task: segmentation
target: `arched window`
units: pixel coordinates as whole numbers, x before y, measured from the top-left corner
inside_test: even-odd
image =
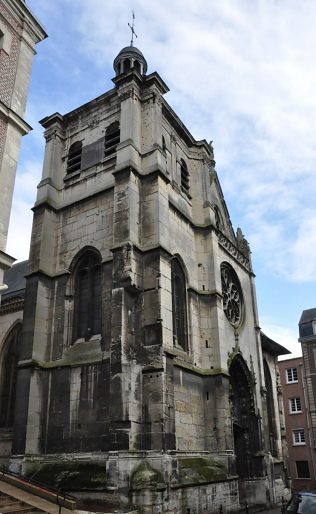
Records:
[[[187,194],[188,194],[190,189],[189,178],[189,174],[186,162],[185,162],[182,158],[180,162],[181,182],[181,189]]]
[[[120,129],[119,122],[115,122],[111,124],[110,124],[106,131],[105,136],[105,151],[104,156],[107,157],[115,153],[116,151],[117,145],[119,144],[120,140]]]
[[[18,354],[21,331],[21,324],[19,324],[14,327],[5,341],[1,357],[0,378],[0,428],[8,428],[12,427],[14,419],[15,395],[17,371]]]
[[[276,432],[275,413],[274,408],[273,389],[271,375],[268,364],[265,359],[263,363],[264,367],[264,374],[266,390],[266,401],[268,421],[269,437],[269,448],[272,455],[276,457],[277,456],[276,443],[277,436]]]
[[[186,293],[186,285],[185,274],[179,261],[175,257],[171,262],[171,275],[172,297],[172,307],[173,329],[173,337],[174,345],[180,346],[185,350],[187,350],[187,316]]]
[[[139,61],[137,60],[135,60],[134,63],[133,68],[134,66],[134,69],[140,73],[141,73],[141,66]]]
[[[88,340],[94,335],[101,333],[101,276],[100,259],[93,251],[88,251],[81,257],[76,266],[75,271],[74,313],[73,340],[81,338]]]
[[[166,150],[166,144],[164,136],[162,136],[162,148],[165,153]]]
[[[217,230],[221,230],[223,225],[222,220],[221,214],[219,209],[216,205],[212,208],[214,208],[215,217],[215,221]]]
[[[233,432],[236,464],[236,471],[240,478],[253,478],[257,476],[261,476],[262,471],[260,467],[263,465],[258,462],[257,455],[261,449],[259,419],[255,409],[253,385],[251,374],[246,363],[239,353],[234,358],[229,368],[231,392]]]
[[[123,63],[123,72],[126,72],[130,70],[131,66],[130,61],[129,59],[125,59]]]
[[[69,150],[67,164],[67,173],[72,173],[72,172],[80,170],[81,166],[82,148],[82,143],[81,141],[77,141],[71,145]]]

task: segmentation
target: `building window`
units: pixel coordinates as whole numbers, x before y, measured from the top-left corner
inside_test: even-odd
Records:
[[[222,225],[223,225],[219,208],[215,205],[214,206],[215,222],[217,230],[222,230]]]
[[[297,477],[298,478],[310,478],[310,474],[308,461],[296,461]]]
[[[180,163],[181,183],[181,190],[187,194],[189,194],[190,187],[189,178],[189,174],[186,162],[182,159],[181,159]]]
[[[130,61],[129,59],[125,59],[123,62],[123,72],[126,72],[130,70],[131,66]]]
[[[73,143],[70,147],[68,155],[67,166],[67,174],[70,173],[77,171],[81,169],[82,145],[82,142],[78,140],[78,142]]]
[[[119,145],[120,139],[120,129],[119,122],[115,122],[111,124],[110,124],[106,131],[105,136],[105,149],[104,156],[107,157],[113,154],[115,154],[118,143]]]
[[[277,455],[276,441],[277,439],[276,427],[275,412],[274,400],[273,395],[273,388],[270,370],[266,360],[264,358],[263,366],[264,364],[264,375],[267,394],[266,399],[267,411],[268,417],[269,439],[269,446],[271,454],[276,457]]]
[[[301,401],[299,397],[297,398],[292,398],[289,400],[290,408],[290,413],[293,413],[302,412],[301,405]]]
[[[293,443],[295,445],[300,445],[305,444],[305,434],[304,429],[294,429],[293,431],[292,429]]]
[[[73,328],[74,340],[81,338],[88,340],[93,336],[101,333],[101,277],[100,258],[90,250],[82,256],[75,269],[75,284],[74,307],[74,324]]]
[[[165,153],[166,151],[166,144],[164,136],[162,136],[162,149]]]
[[[172,298],[172,307],[173,329],[173,337],[174,345],[182,347],[185,351],[187,348],[187,315],[186,292],[186,285],[185,274],[179,261],[175,257],[171,262],[171,276]]]
[[[18,353],[21,333],[21,325],[17,324],[12,330],[4,343],[1,361],[0,376],[0,428],[8,428],[13,427],[15,400],[15,396],[17,372]]]
[[[297,368],[295,367],[291,368],[286,369],[286,379],[287,383],[294,383],[298,382],[298,377]]]
[[[12,41],[12,36],[7,28],[0,18],[0,50],[6,51],[4,52],[9,55],[10,53]]]

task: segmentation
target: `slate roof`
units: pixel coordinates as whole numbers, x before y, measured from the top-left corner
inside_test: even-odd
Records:
[[[10,269],[6,270],[4,274],[4,282],[9,288],[1,295],[3,300],[12,297],[17,296],[24,295],[25,287],[25,276],[27,272],[28,261],[26,260],[13,265]]]
[[[316,308],[311,308],[313,309],[308,309],[303,311],[300,319],[299,324],[309,323],[310,322],[315,319],[316,319]]]
[[[282,355],[290,354],[291,352],[284,347],[278,343],[277,343],[271,339],[267,336],[261,331],[261,337],[262,349],[268,353],[275,356]]]

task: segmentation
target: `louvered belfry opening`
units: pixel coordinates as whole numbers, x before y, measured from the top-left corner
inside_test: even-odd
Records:
[[[120,140],[120,129],[119,122],[114,122],[107,128],[105,136],[105,149],[104,156],[107,157],[115,153],[116,151],[117,145],[119,144]]]
[[[186,162],[182,159],[181,160],[180,164],[181,176],[181,189],[187,194],[189,194],[190,187],[189,178],[189,174]]]
[[[80,170],[81,166],[82,148],[82,143],[83,142],[79,141],[72,144],[69,150],[67,164],[67,173],[71,173]]]

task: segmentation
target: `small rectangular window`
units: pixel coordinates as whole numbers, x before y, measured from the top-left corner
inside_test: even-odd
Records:
[[[295,367],[290,368],[286,369],[286,379],[287,383],[294,383],[298,382],[298,377],[297,368]]]
[[[292,429],[293,443],[295,445],[300,445],[305,444],[305,434],[304,429],[294,429],[293,431]]]
[[[310,478],[310,474],[308,461],[296,461],[297,477],[298,478]]]
[[[302,412],[301,405],[301,401],[299,397],[297,398],[291,398],[289,401],[290,409],[290,413],[293,413]]]
[[[0,50],[1,50],[5,51],[9,56],[11,50],[12,36],[6,25],[0,20]]]

